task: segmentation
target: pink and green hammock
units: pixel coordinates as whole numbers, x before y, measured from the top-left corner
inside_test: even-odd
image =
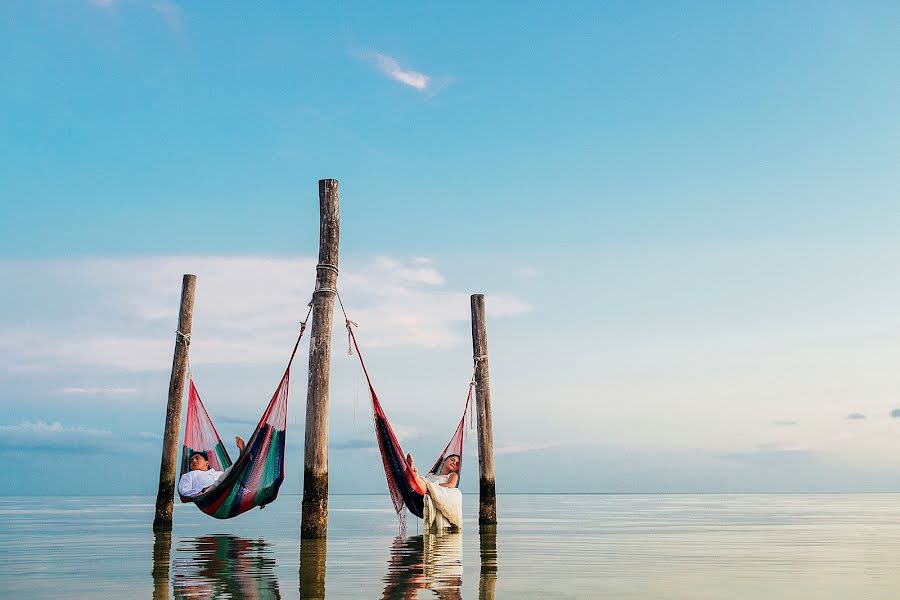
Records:
[[[346,324],[350,339],[358,357],[369,388],[373,411],[375,431],[389,490],[395,510],[405,526],[404,508],[419,518],[423,517],[425,489],[420,487],[411,469],[406,461],[406,457],[376,394],[361,354],[352,328],[353,322],[347,319]],[[428,472],[437,474],[441,468],[444,460],[451,455],[460,456],[459,473],[461,477],[463,445],[466,415],[471,404],[472,394],[475,385],[474,378],[470,382],[463,414],[450,440]],[[458,476],[456,486],[458,488],[460,479]]]
[[[181,475],[189,471],[189,459],[192,453],[200,451],[206,452],[212,469],[223,471],[231,467],[214,485],[200,495],[188,497],[180,495],[181,502],[194,502],[204,513],[219,519],[232,518],[257,506],[262,507],[275,500],[284,478],[284,464],[290,368],[306,326],[304,322],[281,381],[238,460],[233,463],[205,408],[191,376],[189,383],[189,397],[181,466]]]

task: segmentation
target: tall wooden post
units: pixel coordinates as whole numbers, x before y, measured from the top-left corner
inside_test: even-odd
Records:
[[[493,445],[493,441],[487,339],[486,332],[484,294],[473,294],[471,298],[471,308],[473,353],[475,360],[476,402],[480,484],[479,525],[497,524]]]
[[[320,220],[320,242],[315,291],[313,297],[312,324],[310,342],[306,417],[304,470],[301,527],[301,538],[311,539],[327,537],[328,454],[328,410],[333,308],[338,271],[339,225],[339,204],[338,181],[333,179],[319,180]]]
[[[192,274],[184,274],[183,281],[180,308],[170,380],[160,470],[158,492],[153,529],[171,529],[174,495],[183,394],[188,358],[188,349],[192,325],[192,316],[195,296],[196,276]]]

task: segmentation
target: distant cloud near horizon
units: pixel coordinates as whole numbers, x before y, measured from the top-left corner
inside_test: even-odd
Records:
[[[773,422],[774,425],[783,427],[792,426],[797,426],[800,424],[796,421],[784,420],[778,420]]]
[[[867,416],[863,414],[858,412],[854,412],[849,414],[845,417],[845,420],[865,420]]]
[[[363,56],[371,63],[384,75],[393,80],[422,92],[429,88],[432,78],[425,74],[405,67],[400,64],[398,60],[392,57],[378,52],[372,51]]]
[[[900,408],[896,408],[891,411],[890,416],[894,418],[900,418]]]
[[[137,388],[109,387],[66,387],[61,391],[65,395],[103,396],[115,396],[132,395],[137,392]]]
[[[109,450],[114,438],[113,433],[107,430],[64,426],[59,422],[46,422],[42,420],[31,421],[26,420],[17,425],[0,425],[0,450],[55,452],[66,452],[89,453]]]

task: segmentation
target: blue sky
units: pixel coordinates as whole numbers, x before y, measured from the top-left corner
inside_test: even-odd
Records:
[[[900,213],[897,5],[889,2],[773,3],[522,3],[366,6],[316,3],[243,7],[165,0],[4,2],[0,8],[0,311],[0,450],[15,473],[7,493],[153,493],[182,272],[198,274],[193,361],[200,389],[223,434],[247,433],[275,386],[314,279],[318,178],[339,178],[342,192],[341,286],[385,405],[409,449],[425,457],[440,450],[461,407],[469,374],[468,294],[487,294],[499,491],[900,490],[900,383],[895,370],[900,337],[898,264]],[[384,490],[356,367],[336,335],[331,420],[331,489],[346,492]],[[287,488],[299,492],[306,361],[294,372]],[[476,488],[474,460],[462,486]],[[108,469],[122,470],[122,481],[110,482]]]

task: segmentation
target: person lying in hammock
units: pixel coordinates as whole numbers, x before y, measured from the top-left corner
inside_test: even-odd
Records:
[[[425,490],[424,509],[423,514],[424,530],[434,532],[450,527],[461,528],[462,524],[462,498],[461,491],[457,488],[460,465],[460,456],[452,454],[445,457],[436,473],[429,473],[423,477],[419,476],[411,455],[407,454],[406,460],[420,487]]]
[[[407,454],[406,460],[412,471],[416,476],[421,487],[426,488],[424,481],[428,480],[444,487],[455,488],[457,487],[460,459],[459,455],[451,454],[446,457],[439,468],[439,473],[430,473],[426,475],[424,479],[418,475],[417,469],[414,465],[411,454]]]
[[[203,451],[194,451],[189,458],[189,471],[183,474],[178,485],[178,490],[180,495],[188,497],[196,496],[206,491],[228,471],[231,467],[223,471],[210,468],[208,454]],[[235,436],[235,443],[242,454],[245,447],[245,442],[240,436]]]

